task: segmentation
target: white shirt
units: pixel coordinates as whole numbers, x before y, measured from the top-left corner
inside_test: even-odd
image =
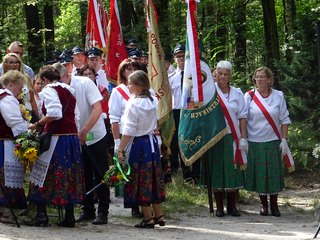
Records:
[[[2,116],[5,121],[7,126],[11,128],[13,135],[16,136],[22,133],[27,131],[27,127],[26,122],[22,117],[18,100],[14,97],[11,91],[7,89],[0,89],[0,94],[4,93],[5,92],[9,94],[9,95],[5,97],[0,100],[0,112]]]
[[[172,64],[170,64],[168,70],[167,71],[168,75],[169,75],[175,72],[176,69],[175,68]]]
[[[92,105],[102,100],[102,97],[97,87],[92,80],[86,77],[80,76],[73,76],[71,80],[70,86],[75,89],[75,92],[77,103],[78,108],[80,112],[80,130],[88,120],[91,114],[92,110]],[[95,143],[102,139],[106,134],[106,130],[104,121],[102,115],[101,115],[94,126],[90,130],[88,134],[93,135],[93,140],[86,141],[87,146]]]
[[[180,109],[181,107],[181,75],[182,69],[181,71],[178,67],[173,74],[169,75],[169,82],[171,90],[172,98],[172,104],[173,109]]]
[[[119,125],[120,133],[122,133],[123,116],[127,102],[128,102],[120,93],[116,88],[114,88],[111,94],[109,101],[109,115],[110,123],[118,123]],[[127,86],[123,84],[121,84],[117,87],[121,87],[126,94],[130,97],[130,92]]]
[[[96,79],[96,81],[97,85],[101,85],[105,87],[106,89],[110,89],[107,87],[109,87],[109,83],[107,79],[105,71],[101,69],[99,69],[96,74],[97,74]]]
[[[227,101],[228,107],[227,105],[228,110],[231,114],[232,111],[236,117],[237,120],[242,119],[247,117],[247,110],[244,99],[244,96],[242,92],[239,88],[237,88],[230,86],[230,92],[224,95]],[[225,119],[226,125],[228,129],[228,133],[231,133],[230,127],[226,119],[225,117]],[[218,85],[216,85],[217,87],[218,89]]]
[[[245,97],[245,101],[248,111],[247,119],[248,123],[248,140],[254,142],[267,142],[279,139],[278,138],[273,129],[267,120],[258,106],[253,102],[251,97],[249,93],[246,93],[244,97]],[[273,89],[268,97],[264,99],[268,106],[267,108],[270,114],[274,119],[278,119],[278,122],[275,123],[280,125],[286,125],[291,123],[285,100],[282,92],[274,89]],[[258,90],[255,90],[254,94],[259,94]]]
[[[151,134],[157,126],[157,100],[154,96],[152,101],[148,98],[144,98],[136,97],[132,96],[129,100],[126,106],[124,114],[123,129],[123,134],[130,136],[141,136]]]

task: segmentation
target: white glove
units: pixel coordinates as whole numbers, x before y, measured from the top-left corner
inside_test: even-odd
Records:
[[[239,148],[241,151],[245,151],[248,152],[248,143],[247,139],[241,138],[239,142]]]
[[[289,149],[287,141],[285,138],[282,138],[282,140],[279,147],[280,147],[281,155],[284,156],[289,152]]]
[[[156,135],[157,140],[159,149],[160,152],[161,150],[162,140],[160,135]]]
[[[114,154],[117,154],[117,152],[119,148],[120,143],[120,139],[114,139]]]

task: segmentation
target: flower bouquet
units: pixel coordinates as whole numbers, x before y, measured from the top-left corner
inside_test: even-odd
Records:
[[[26,101],[26,94],[23,90],[18,96],[18,99],[20,107],[21,114],[24,120],[28,121],[29,122],[31,121],[32,117],[30,111],[26,109],[25,103]]]
[[[15,138],[14,143],[15,144],[14,153],[20,160],[24,166],[25,167],[29,165],[29,166],[35,163],[35,162],[38,158],[39,153],[38,148],[39,150],[39,140],[38,142],[36,131],[32,130],[24,133],[22,133]]]
[[[118,159],[117,157],[113,157],[114,161],[115,164],[111,166],[107,172],[105,174],[103,178],[103,182],[110,186],[113,186],[118,185],[121,183],[129,181],[127,177],[130,175],[130,167],[128,163],[120,164]]]

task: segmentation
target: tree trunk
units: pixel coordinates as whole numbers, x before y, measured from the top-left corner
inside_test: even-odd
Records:
[[[226,58],[226,54],[227,34],[227,30],[226,26],[225,21],[227,17],[227,13],[224,7],[225,6],[225,2],[221,0],[218,0],[217,17],[217,22],[216,41],[216,47],[215,47],[217,51],[216,57],[217,61],[222,60],[223,60]]]
[[[290,40],[295,29],[296,8],[295,4],[295,0],[283,0],[283,12],[285,36],[285,56],[288,63],[289,65],[292,61],[293,53],[293,51],[291,47],[291,40]]]
[[[37,69],[44,59],[43,58],[44,54],[42,46],[42,36],[39,31],[40,29],[40,25],[38,9],[37,5],[31,5],[25,4],[24,6],[26,19],[27,33],[29,46],[28,50],[30,62],[32,67],[36,69]]]
[[[83,40],[83,46],[85,46],[86,32],[86,24],[88,8],[88,4],[87,1],[84,1],[79,3],[80,7],[81,26],[81,37]]]
[[[54,25],[53,12],[53,8],[52,3],[49,3],[47,2],[44,7],[44,19],[45,37],[45,45],[46,61],[51,58],[51,53],[54,49]]]
[[[170,25],[168,9],[169,5],[169,1],[167,0],[162,0],[157,2],[155,0],[155,2],[158,14],[159,26],[159,33],[161,41],[161,46],[162,44],[163,49],[170,49],[170,45],[172,38],[171,34],[168,34],[168,32],[172,32],[170,30],[171,23]]]
[[[235,9],[234,13],[233,22],[235,33],[235,56],[234,63],[236,71],[242,74],[246,74],[246,63],[247,59],[246,54],[246,0],[237,0],[235,4]]]
[[[274,87],[279,90],[279,82],[280,76],[275,64],[280,58],[279,40],[278,35],[276,18],[275,7],[275,1],[273,0],[262,0],[263,14],[264,32],[265,36],[266,58],[266,65],[273,71],[274,75]]]
[[[127,0],[121,0],[121,11],[120,9],[121,15],[121,21],[122,25],[126,28],[130,28],[132,25],[132,23],[134,23],[138,22],[137,18],[134,11],[134,7],[132,2]]]
[[[318,70],[319,76],[320,78],[320,21],[317,21],[316,25],[317,39],[317,50],[318,66]]]

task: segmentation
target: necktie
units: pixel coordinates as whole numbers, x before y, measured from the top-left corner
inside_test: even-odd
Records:
[[[181,91],[183,86],[183,85],[184,71],[181,71]]]

